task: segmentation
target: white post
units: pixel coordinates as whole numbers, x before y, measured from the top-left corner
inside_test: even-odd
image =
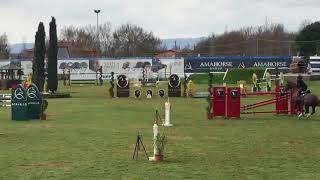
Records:
[[[158,125],[156,124],[153,125],[154,140],[154,157],[157,153],[156,138],[157,138],[158,130]]]
[[[157,152],[156,139],[158,132],[158,125],[155,123],[153,126],[153,135],[154,143],[153,141],[154,147],[154,156],[153,157],[149,157],[149,161],[154,161],[155,160],[155,156]]]
[[[171,106],[169,100],[169,98],[167,102],[165,102],[165,121],[164,126],[165,126],[169,127],[173,125],[171,124],[170,123],[170,114]]]

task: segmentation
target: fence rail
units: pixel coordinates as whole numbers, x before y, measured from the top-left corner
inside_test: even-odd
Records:
[[[0,94],[0,107],[10,107],[11,105],[11,94]]]

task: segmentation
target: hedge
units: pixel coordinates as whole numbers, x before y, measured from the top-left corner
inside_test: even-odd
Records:
[[[193,74],[191,75],[190,75],[188,79],[190,79],[196,84],[208,84],[208,80],[209,78],[208,74]],[[213,84],[222,84],[223,82],[224,73],[217,73],[213,74]]]
[[[242,80],[246,81],[247,84],[252,84],[252,77],[253,73],[257,73],[256,74],[258,78],[258,79],[263,78],[263,76],[265,69],[263,68],[249,68],[243,69],[239,68],[235,68],[230,70],[229,71],[225,79],[225,82],[228,84],[235,84],[238,82],[236,81]]]
[[[262,78],[265,70],[264,68],[248,68],[244,69],[240,68],[233,68],[235,69],[230,69],[224,81],[223,82],[224,73],[214,73],[213,76],[213,84],[221,84],[224,82],[228,84],[235,84],[240,80],[245,80],[247,84],[252,84],[252,74],[255,73],[257,74],[258,78]],[[209,78],[208,74],[193,74],[188,78],[190,79],[196,84],[207,84],[208,82],[208,78]]]

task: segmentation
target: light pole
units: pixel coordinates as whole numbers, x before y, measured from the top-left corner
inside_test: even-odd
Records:
[[[97,52],[96,52],[98,56],[99,44],[99,29],[98,25],[99,27],[98,20],[98,15],[101,11],[97,9],[98,10],[94,10],[94,13],[98,14],[97,15],[97,36],[96,34],[97,38],[97,42],[96,49]]]

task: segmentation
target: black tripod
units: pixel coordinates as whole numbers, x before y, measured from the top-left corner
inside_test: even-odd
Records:
[[[158,110],[156,110],[156,113],[154,118],[155,124],[159,125],[159,123],[161,120],[161,118]],[[164,122],[161,123],[164,124]]]
[[[143,143],[142,140],[140,133],[138,132],[136,143],[133,156],[133,159],[135,159],[135,156],[137,160],[138,158],[138,153],[140,149],[140,143],[142,146],[144,151],[148,161],[149,159],[149,158]]]

